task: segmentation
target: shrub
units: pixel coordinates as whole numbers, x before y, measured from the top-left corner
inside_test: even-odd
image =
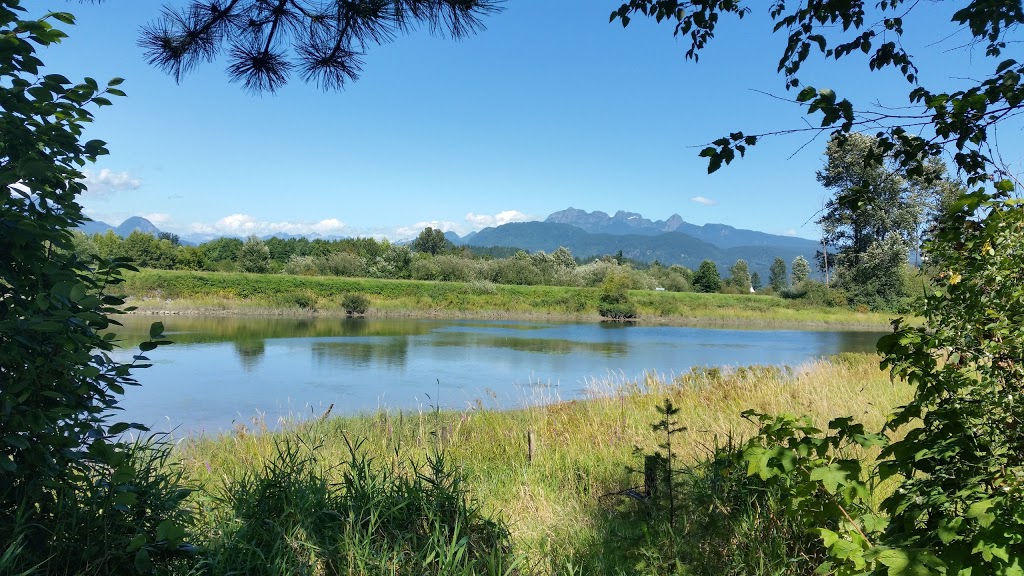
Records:
[[[846,296],[843,291],[836,289],[827,287],[821,282],[813,280],[806,280],[792,287],[781,292],[780,296],[787,299],[797,299],[810,306],[837,307],[844,307],[848,305]]]
[[[346,252],[333,252],[325,257],[318,259],[319,268],[323,274],[330,275],[352,277],[360,277],[366,275],[366,267],[363,259],[357,255]]]
[[[369,306],[369,301],[367,297],[358,293],[347,293],[342,298],[341,304],[347,315],[364,315]]]
[[[598,311],[602,317],[617,320],[624,320],[636,318],[636,306],[629,300],[628,289],[630,285],[630,277],[624,273],[613,273],[608,275],[602,285],[601,292],[599,296]]]

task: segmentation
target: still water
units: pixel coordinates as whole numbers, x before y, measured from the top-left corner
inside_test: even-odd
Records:
[[[865,332],[727,329],[630,325],[611,323],[561,323],[510,321],[395,319],[306,319],[202,317],[126,317],[118,334],[125,348],[114,356],[123,361],[129,360],[153,321],[161,320],[172,345],[147,353],[154,366],[134,373],[142,386],[129,388],[122,403],[124,419],[150,425],[154,430],[184,433],[231,429],[234,422],[248,423],[259,414],[271,427],[283,417],[302,418],[320,414],[333,403],[333,413],[355,413],[380,409],[429,410],[436,406],[459,409],[477,405],[498,409],[584,396],[593,383],[637,378],[647,371],[669,376],[689,371],[691,367],[766,364],[795,366],[815,358],[848,351],[872,351],[880,333]]]

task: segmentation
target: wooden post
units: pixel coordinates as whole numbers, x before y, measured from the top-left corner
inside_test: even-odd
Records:
[[[532,429],[530,429],[527,434],[528,446],[528,463],[532,463],[534,458],[535,442],[535,437],[534,433]]]
[[[649,499],[653,497],[657,492],[657,488],[660,464],[660,460],[657,456],[651,455],[647,455],[644,459],[644,484],[645,496]]]

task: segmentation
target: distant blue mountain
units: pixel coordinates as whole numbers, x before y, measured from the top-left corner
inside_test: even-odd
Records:
[[[88,235],[97,234],[105,234],[108,230],[112,230],[114,227],[106,222],[98,221],[86,221],[76,229]]]
[[[643,262],[659,261],[665,266],[678,264],[695,270],[704,259],[714,261],[723,275],[739,259],[746,260],[752,272],[756,271],[767,279],[771,262],[778,256],[789,264],[798,254],[813,262],[818,246],[816,241],[735,228],[721,224],[694,225],[685,222],[677,214],[665,221],[651,221],[638,214],[620,211],[613,216],[600,212],[587,212],[571,208],[553,214],[544,221],[511,223],[478,231],[468,243],[477,247],[513,247],[531,251],[554,251],[561,245],[567,248],[579,259],[622,253],[624,257]]]
[[[669,232],[680,232],[705,241],[721,248],[727,248],[743,246],[784,246],[804,250],[817,246],[817,241],[801,238],[770,234],[762,232],[737,228],[723,224],[707,224],[700,226],[686,222],[677,213],[664,221],[652,221],[637,213],[620,211],[611,216],[601,211],[588,212],[571,208],[550,214],[544,222],[567,224],[575,226],[591,233],[601,233],[619,235],[657,235]]]
[[[103,235],[109,230],[113,230],[115,234],[121,237],[126,237],[136,230],[156,236],[162,232],[147,219],[139,216],[135,216],[127,219],[116,227],[101,221],[87,221],[77,228],[81,232],[90,235],[98,233]]]
[[[155,236],[159,235],[161,231],[147,219],[139,216],[134,216],[127,219],[114,229],[115,233],[122,237],[126,237],[135,231],[151,234]]]

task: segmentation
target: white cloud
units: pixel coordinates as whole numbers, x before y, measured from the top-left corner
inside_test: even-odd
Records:
[[[118,172],[114,172],[109,169],[105,168],[96,173],[89,170],[82,171],[85,176],[84,182],[88,189],[88,192],[94,195],[103,196],[117,192],[135,190],[139,189],[142,183],[141,179],[134,176],[125,171]]]
[[[153,213],[142,216],[148,220],[155,225],[160,226],[169,223],[172,219],[170,215],[165,213]]]
[[[794,229],[789,229],[782,234],[785,236],[796,236],[797,234],[796,230]]]
[[[704,205],[709,206],[717,204],[717,201],[703,196],[696,196],[689,199],[696,203]]]
[[[499,226],[507,223],[534,220],[535,218],[519,211],[515,210],[506,210],[494,215],[475,214],[471,212],[466,215],[465,219],[470,225],[472,229],[476,230],[488,227]]]
[[[336,235],[341,233],[346,227],[344,223],[336,218],[325,219],[317,222],[299,222],[283,221],[275,222],[258,220],[250,215],[242,214],[233,214],[220,219],[212,224],[195,223],[190,226],[190,233],[202,234],[236,236],[246,236],[254,234],[260,236],[279,232],[291,234],[309,234]]]
[[[448,221],[435,221],[426,221],[418,222],[410,226],[405,226],[395,229],[393,237],[398,240],[409,239],[417,237],[423,229],[429,227],[442,230],[444,232],[455,231],[457,234],[460,230],[460,226],[455,223]]]

